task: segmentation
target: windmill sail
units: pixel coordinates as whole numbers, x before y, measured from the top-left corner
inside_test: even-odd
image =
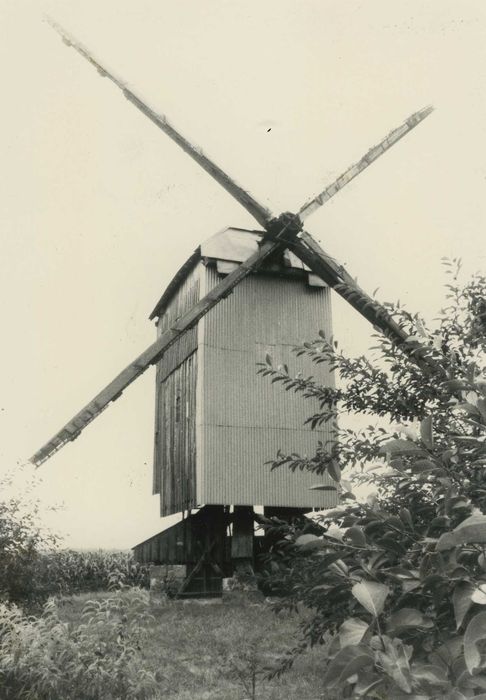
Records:
[[[86,48],[70,35],[58,24],[51,19],[47,19],[48,23],[59,33],[66,44],[72,47],[82,56],[97,69],[101,76],[106,77],[118,87],[129,101],[175,142],[212,177],[238,201],[262,226],[266,226],[272,215],[270,211],[239,185],[225,172],[205,155],[202,150],[192,144],[169,122],[165,116],[158,113],[150,107],[118,78],[95,59]]]
[[[264,240],[258,250],[223,280],[167,330],[150,346],[118,375],[39,450],[29,460],[38,466],[48,459],[64,445],[78,437],[82,430],[112,402],[116,400],[131,383],[145,372],[147,368],[158,361],[166,350],[186,331],[193,327],[209,310],[230,293],[239,282],[256,269],[270,256],[288,245],[290,231],[288,226],[284,224],[279,234],[270,240]]]
[[[369,322],[397,344],[402,345],[407,341],[408,335],[390,316],[382,305],[361,289],[345,268],[324,251],[314,239],[304,231],[299,238],[288,246],[310,269],[338,293]]]
[[[429,106],[413,114],[401,125],[388,134],[379,144],[373,147],[355,164],[349,168],[333,183],[327,187],[315,197],[303,205],[298,213],[299,216],[302,221],[324,204],[339,191],[396,143],[407,134],[429,115],[433,111],[433,107]]]

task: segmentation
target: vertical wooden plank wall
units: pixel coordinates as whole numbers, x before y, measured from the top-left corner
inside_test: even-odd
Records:
[[[160,511],[162,516],[172,514],[196,506],[195,464],[196,456],[195,420],[196,408],[197,352],[197,327],[183,335],[165,354],[157,365],[153,485],[153,493],[160,493]],[[168,304],[158,323],[158,334],[169,328],[175,320],[193,306],[199,300],[199,264],[190,272]]]

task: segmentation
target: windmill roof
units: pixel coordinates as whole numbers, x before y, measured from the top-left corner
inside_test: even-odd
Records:
[[[200,260],[217,261],[232,263],[241,263],[258,250],[258,246],[265,232],[260,230],[250,230],[233,227],[226,227],[203,242],[186,261],[178,271],[167,287],[150,315],[150,319],[154,319],[163,313],[168,303],[177,290],[184,279]],[[301,260],[290,251],[286,250],[284,254],[284,261],[287,269],[294,269],[302,271],[309,271],[308,267],[303,264]]]

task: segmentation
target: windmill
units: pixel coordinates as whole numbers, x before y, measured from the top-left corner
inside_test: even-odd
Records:
[[[249,570],[254,556],[253,505],[263,505],[282,513],[286,509],[307,509],[325,505],[322,495],[309,495],[308,484],[299,496],[296,485],[281,484],[275,493],[275,481],[261,485],[248,463],[241,463],[230,478],[222,476],[222,461],[233,459],[228,449],[217,458],[218,448],[229,439],[227,434],[211,432],[205,423],[194,421],[205,392],[216,385],[218,367],[236,368],[235,364],[226,365],[209,351],[219,333],[227,334],[225,350],[236,352],[231,342],[238,343],[236,325],[231,326],[231,318],[252,318],[252,298],[273,299],[273,314],[285,311],[285,302],[298,298],[302,312],[312,297],[313,318],[326,316],[330,331],[329,290],[334,289],[377,329],[407,350],[407,336],[386,310],[360,288],[352,276],[303,229],[303,222],[432,112],[431,106],[414,113],[333,182],[294,213],[285,212],[276,217],[189,141],[162,115],[158,114],[54,21],[49,21],[65,42],[93,65],[101,75],[115,84],[129,101],[190,156],[251,214],[261,228],[255,232],[229,228],[202,244],[179,271],[150,316],[158,319],[158,339],[131,363],[34,454],[30,461],[39,466],[74,438],[150,366],[157,365],[157,416],[155,444],[154,491],[161,494],[161,515],[187,511],[188,518],[135,548],[136,557],[147,562],[187,564],[187,576],[180,592],[186,594],[218,594],[222,575],[236,569]],[[303,289],[302,279],[315,288],[311,296]],[[225,298],[219,318],[213,309]],[[212,381],[203,384],[201,378],[209,375],[212,362]],[[277,344],[289,344],[287,337],[281,337]],[[215,401],[224,398],[224,385]],[[257,485],[253,488],[245,486],[244,479]],[[253,454],[253,464],[263,455]],[[219,477],[214,473],[219,458]],[[237,444],[232,453],[243,452]],[[263,334],[263,345],[271,340]],[[268,327],[270,316],[261,325]],[[190,512],[204,504],[194,515]],[[231,539],[226,535],[230,524]],[[275,451],[265,454],[268,460]]]

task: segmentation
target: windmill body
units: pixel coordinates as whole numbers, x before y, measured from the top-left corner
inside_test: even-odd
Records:
[[[157,365],[156,411],[154,461],[154,492],[160,494],[162,516],[198,507],[202,504],[255,505],[307,508],[328,506],[334,502],[327,491],[310,491],[310,486],[322,480],[311,474],[292,473],[286,469],[271,471],[267,463],[279,450],[312,455],[317,438],[325,442],[331,438],[330,429],[322,428],[317,434],[304,424],[309,408],[303,398],[275,388],[256,374],[257,366],[269,353],[276,362],[292,365],[291,348],[322,330],[331,335],[330,289],[309,271],[296,256],[287,251],[255,274],[248,277],[223,301],[206,314],[196,326],[174,343]],[[163,333],[188,309],[217,286],[220,280],[256,249],[264,234],[229,227],[203,243],[171,284],[151,315],[157,318],[158,334]],[[331,374],[320,365],[320,380],[329,385],[333,380]],[[303,371],[310,375],[317,371],[309,364]]]
[[[242,567],[250,571],[259,566],[257,554],[267,549],[270,543],[254,533],[254,505],[264,506],[266,514],[287,517],[316,508],[327,508],[337,503],[336,491],[310,489],[317,484],[330,483],[329,478],[282,469],[271,470],[268,463],[279,450],[311,455],[318,439],[325,443],[333,439],[328,425],[314,432],[304,422],[310,408],[303,398],[274,387],[257,375],[257,364],[269,355],[283,364],[292,365],[292,348],[321,329],[331,337],[330,288],[292,253],[288,249],[273,257],[256,273],[245,278],[226,299],[210,310],[195,326],[175,341],[157,364],[154,457],[154,493],[160,495],[161,516],[183,513],[185,519],[133,548],[139,562],[161,565],[183,565],[191,578],[180,593],[183,597],[220,595],[223,575],[232,575]],[[266,232],[227,228],[203,242],[172,280],[150,316],[156,320],[159,337],[257,249]],[[319,381],[332,386],[334,377],[325,365],[319,365]],[[299,367],[308,375],[316,373],[315,365],[299,358]]]

